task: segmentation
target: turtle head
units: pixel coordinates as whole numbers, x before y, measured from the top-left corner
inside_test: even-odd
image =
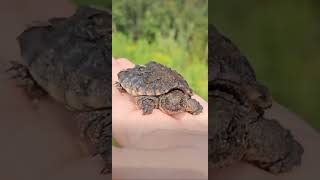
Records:
[[[256,83],[252,84],[250,84],[245,86],[246,92],[247,90],[247,95],[250,102],[255,106],[260,109],[265,109],[271,107],[272,103],[272,98],[269,93],[268,89],[264,86],[260,84]]]
[[[186,111],[194,115],[200,114],[202,112],[203,108],[199,102],[197,100],[193,99],[192,100],[191,98],[187,100],[185,106]]]

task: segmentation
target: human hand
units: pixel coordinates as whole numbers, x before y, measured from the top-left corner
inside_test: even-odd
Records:
[[[182,113],[170,116],[157,109],[155,109],[151,115],[142,115],[142,111],[138,109],[135,105],[133,97],[125,93],[121,93],[114,85],[112,91],[113,105],[112,103],[113,129],[113,136],[123,148],[113,148],[113,177],[144,179],[158,178],[162,179],[169,178],[194,178],[205,178],[207,175],[207,139],[208,107],[206,102],[198,96],[193,97],[203,106],[203,112],[198,115],[192,115],[188,113]],[[125,59],[112,59],[112,77],[113,85],[117,80],[117,73],[124,69],[130,68],[134,66],[131,62]],[[159,176],[155,176],[155,173],[159,173]],[[164,175],[171,175],[166,178]],[[175,172],[175,177],[171,174]],[[153,171],[149,171],[152,167]]]
[[[209,169],[209,179],[230,180],[254,180],[258,179],[265,180],[299,180],[303,179],[314,180],[319,179],[320,175],[318,168],[318,164],[320,160],[320,155],[317,154],[320,152],[320,146],[319,142],[320,134],[298,117],[279,104],[274,103],[274,106],[265,114],[270,118],[277,118],[283,126],[291,130],[296,139],[302,144],[305,150],[302,161],[302,165],[293,169],[292,171],[284,174],[274,175],[246,163],[240,162],[234,164],[228,167],[221,169]],[[124,167],[121,172],[125,172],[123,179],[125,179],[133,175],[136,175],[140,173],[140,178],[143,172],[144,174],[147,168],[128,168],[125,163],[139,165],[139,159],[135,157],[144,157],[141,163],[147,163],[154,164],[153,160],[155,154],[160,159],[180,158],[178,157],[166,157],[169,153],[165,152],[153,153],[147,153],[134,149],[118,149],[115,152],[115,156],[120,156],[120,164]],[[64,171],[65,173],[63,177],[89,177],[96,177],[93,179],[102,179],[102,177],[96,175],[97,170],[102,167],[102,162],[96,158],[97,159],[83,160],[73,164],[73,167],[70,167]],[[199,178],[194,178],[195,174],[192,172],[180,172],[180,176],[176,176],[176,179],[184,179],[186,175],[191,179],[201,179]],[[151,176],[161,178],[164,174],[158,174],[154,171],[150,171]],[[163,169],[162,173],[170,173],[171,177],[173,171],[177,172],[177,169],[168,170]],[[112,164],[117,165],[119,159],[114,159]],[[113,175],[113,179],[117,179],[115,177],[118,172]],[[150,162],[145,161],[145,159],[150,159]],[[195,163],[205,163],[203,162],[197,162],[195,159]],[[147,178],[141,178],[142,179],[148,179],[148,175]],[[119,153],[118,151],[124,151]]]
[[[61,105],[47,99],[37,103],[37,109],[33,109],[33,103],[26,97],[21,89],[15,87],[15,82],[9,81],[5,75],[0,74],[0,115],[0,137],[1,145],[0,179],[31,179],[35,180],[50,179],[107,179],[111,176],[98,174],[104,165],[99,156],[92,158],[80,149],[78,133],[74,128],[76,122],[71,120],[74,116]],[[275,176],[247,164],[241,163],[235,164],[227,168],[216,170],[210,170],[209,179],[229,180],[236,179],[266,179],[270,180],[301,179],[319,179],[320,175],[318,167],[320,160],[319,152],[320,152],[319,134],[306,123],[279,105],[275,105],[268,114],[280,120],[282,125],[290,129],[298,140],[304,146],[305,152],[303,156],[301,167],[296,168],[291,172]],[[34,20],[44,20],[56,16],[67,16],[73,13],[74,7],[66,0],[51,1],[47,0],[32,0],[27,3],[22,0],[15,0],[11,1],[3,1],[0,7],[2,15],[3,28],[0,36],[2,40],[0,44],[1,54],[0,65],[0,71],[3,71],[9,60],[20,58],[17,44],[15,38],[24,29],[26,24]],[[206,152],[196,150],[192,151],[185,150],[185,154],[195,154],[191,159],[184,159],[184,154],[179,152],[176,157],[169,151],[142,151],[132,148],[116,149],[114,152],[113,167],[124,167],[113,172],[113,180],[123,172],[128,172],[127,176],[145,172],[148,167],[144,168],[147,163],[155,167],[164,167],[168,166],[165,161],[170,162],[174,159],[181,158],[178,162],[169,164],[173,166],[197,168],[192,166],[200,165],[199,169],[207,169],[207,158],[197,156],[207,156]],[[175,175],[177,179],[184,179],[183,175],[191,178],[197,173],[184,171],[180,171],[181,178],[177,177],[176,173],[179,169],[163,170],[164,174],[156,174],[154,170],[149,173],[153,177],[160,177],[167,172]],[[183,140],[190,142],[194,142],[198,139],[190,135]],[[188,124],[207,124],[207,123],[184,121],[183,128]],[[156,155],[161,161],[152,162]],[[133,169],[133,165],[143,167],[140,169]],[[198,140],[204,140],[200,135]],[[202,143],[208,143],[206,138]],[[201,135],[201,129],[197,132]],[[171,142],[172,136],[168,136]],[[126,145],[125,141],[119,141]],[[184,134],[178,131],[177,134]]]

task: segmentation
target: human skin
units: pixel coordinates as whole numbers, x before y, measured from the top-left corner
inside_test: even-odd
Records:
[[[192,115],[185,112],[170,116],[158,109],[154,109],[151,115],[143,115],[141,110],[137,109],[132,96],[127,93],[122,93],[113,85],[112,94],[113,102],[112,101],[113,136],[123,148],[113,148],[113,178],[118,179],[207,179],[208,169],[208,165],[207,161],[208,155],[207,133],[208,121],[208,109],[207,102],[198,96],[192,97],[198,100],[203,107],[203,112],[198,115]],[[132,63],[126,59],[112,59],[112,78],[113,84],[118,80],[117,75],[121,70],[134,67]]]
[[[1,41],[0,46],[0,141],[1,145],[0,156],[0,179],[17,180],[21,180],[30,179],[34,180],[53,179],[69,179],[91,179],[95,180],[110,179],[110,175],[102,176],[98,173],[103,166],[103,162],[101,158],[97,156],[92,158],[81,143],[78,132],[76,128],[73,113],[69,112],[60,104],[56,103],[49,98],[43,98],[36,102],[26,96],[23,89],[16,87],[16,82],[8,79],[7,74],[2,73],[9,60],[19,60],[20,56],[18,46],[15,37],[25,29],[25,25],[35,20],[45,20],[54,16],[67,16],[73,13],[74,7],[65,0],[58,0],[54,1],[46,0],[8,0],[0,2],[0,14],[1,30],[0,37]],[[209,179],[229,180],[236,179],[286,180],[287,179],[319,179],[320,173],[318,169],[320,160],[319,154],[320,150],[320,135],[301,119],[280,105],[276,104],[267,113],[273,116],[280,120],[282,125],[290,129],[298,140],[304,146],[305,152],[303,156],[301,167],[295,168],[292,172],[276,176],[271,175],[266,172],[244,163],[238,163],[233,165],[228,168],[217,170],[209,170]],[[138,162],[142,164],[147,163],[147,158],[155,154],[151,154],[143,159],[135,153],[145,153],[132,148],[128,148],[122,153],[116,153],[114,157],[118,158],[118,165],[126,165],[117,168],[113,162],[115,168],[136,172],[137,169],[130,168]],[[174,172],[167,171],[169,174]]]
[[[156,152],[155,151],[149,152],[139,148],[144,147],[157,146],[159,142],[166,144],[165,140],[170,141],[171,144],[177,143],[181,146],[192,146],[202,140],[200,136],[193,136],[187,133],[181,132],[175,133],[176,139],[172,139],[172,137],[165,136],[166,132],[163,133],[157,138],[151,135],[150,140],[145,140],[147,136],[141,135],[145,131],[149,131],[144,128],[157,128],[145,123],[152,124],[156,126],[163,126],[166,122],[153,122],[157,115],[150,117],[149,121],[135,119],[136,116],[140,116],[141,112],[137,111],[132,97],[126,94],[121,94],[117,89],[113,89],[113,97],[119,100],[117,102],[113,101],[113,136],[127,147],[122,149],[113,148],[113,165],[118,167],[122,170],[114,170],[114,176],[117,175],[129,174],[128,177],[149,178],[154,177],[154,171],[144,174],[148,172],[148,168],[155,167],[160,167],[164,164],[161,164],[163,157],[170,157],[166,159],[168,168],[172,164],[174,159],[170,155],[170,150],[166,150],[166,154],[160,151]],[[290,130],[294,136],[303,146],[305,151],[302,160],[302,165],[293,169],[291,172],[275,175],[269,173],[246,163],[240,162],[233,164],[232,166],[221,169],[209,169],[209,179],[272,179],[313,179],[320,176],[316,167],[320,157],[317,153],[320,149],[319,140],[319,134],[313,129],[298,117],[280,105],[275,102],[272,108],[266,111],[266,117],[277,119],[282,125]],[[127,68],[133,67],[132,63],[125,59],[119,59],[113,62],[113,82],[117,79],[116,74],[119,70]],[[192,172],[201,172],[201,166],[196,167],[198,162],[200,165],[205,162],[196,161],[192,163],[187,163],[191,167],[183,166],[185,163],[184,161],[180,167],[191,170],[195,170]],[[190,161],[192,161],[192,157],[200,156],[202,152],[200,145],[196,154],[190,153]],[[188,127],[188,124],[184,125],[182,117],[178,126],[183,126]],[[190,131],[194,126],[196,130],[200,130],[197,126],[191,125]],[[169,123],[173,124],[177,120],[173,118]],[[197,123],[199,119],[193,119],[193,123]],[[180,136],[185,137],[184,141],[181,141]],[[122,107],[129,106],[128,111]],[[152,158],[159,160],[149,162]],[[128,116],[131,112],[135,112],[132,116]],[[182,176],[186,172],[179,172]],[[141,167],[138,172],[136,167]],[[191,115],[190,120],[195,117]],[[174,130],[177,126],[172,126]],[[175,155],[179,156],[178,151]],[[163,137],[164,141],[160,141]],[[156,110],[156,113],[161,112]],[[121,166],[126,167],[121,169]],[[123,179],[127,178],[122,176]],[[191,176],[190,174],[185,176]]]

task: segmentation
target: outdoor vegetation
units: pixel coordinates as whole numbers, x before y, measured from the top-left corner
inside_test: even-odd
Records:
[[[266,1],[262,0],[228,0],[224,1],[209,1],[209,22],[215,24],[219,30],[231,38],[249,59],[255,70],[258,78],[268,86],[275,100],[308,121],[314,127],[320,130],[320,97],[319,99],[320,86],[320,1],[314,0],[270,0]]]
[[[208,73],[207,62],[208,56],[207,39],[208,17],[207,0],[167,0],[163,1],[155,0],[115,0],[112,5],[113,20],[112,51],[114,57],[124,57],[129,59],[136,64],[144,64],[152,60],[162,63],[176,70],[184,76],[195,92],[207,100],[208,89],[207,86],[208,83],[207,78]]]
[[[247,57],[255,69],[258,79],[268,86],[275,100],[287,107],[305,119],[314,127],[320,129],[320,103],[319,99],[320,85],[320,1],[314,0],[271,0],[267,1],[261,0],[227,0],[223,1],[209,1],[209,23],[215,24],[217,28],[235,42]],[[126,57],[137,63],[145,63],[151,59],[155,59],[176,69],[184,75],[198,94],[205,98],[207,97],[207,72],[206,21],[208,10],[206,6],[207,1],[185,0],[114,0],[112,4],[113,18],[113,54],[117,57]],[[83,4],[88,3],[102,5],[111,8],[111,1],[105,0],[74,0]]]

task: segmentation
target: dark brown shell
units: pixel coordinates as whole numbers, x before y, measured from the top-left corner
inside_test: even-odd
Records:
[[[151,61],[144,66],[138,65],[133,68],[126,69],[118,73],[118,79],[121,86],[129,93],[135,96],[141,95],[156,96],[164,94],[174,89],[179,89],[187,94],[192,95],[192,91],[188,84],[180,74],[173,70],[165,66],[153,61]]]
[[[83,110],[111,107],[111,50],[111,21],[112,15],[107,11],[84,6],[77,9],[73,16],[66,18],[52,18],[45,26],[32,26],[19,35],[18,39],[23,59],[33,79],[49,94],[57,100],[65,104],[72,109]]]

